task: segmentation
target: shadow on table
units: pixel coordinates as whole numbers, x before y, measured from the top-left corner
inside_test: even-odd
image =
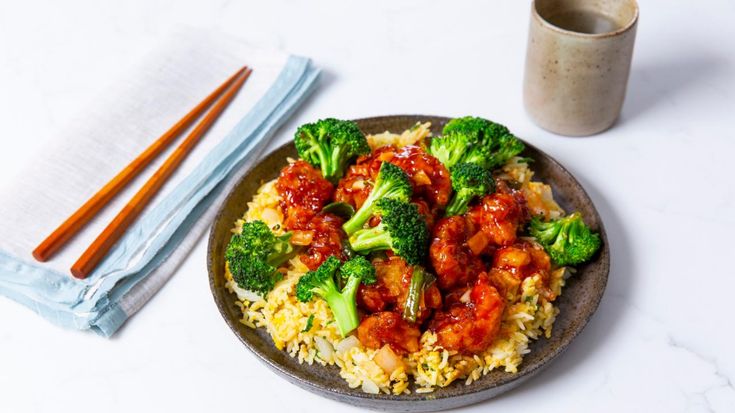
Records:
[[[637,64],[634,57],[628,84],[626,97],[618,123],[623,124],[642,116],[658,107],[670,105],[675,105],[676,97],[684,92],[698,87],[726,69],[729,63],[726,59],[711,52],[702,51],[698,54],[678,55],[673,58],[659,60]]]

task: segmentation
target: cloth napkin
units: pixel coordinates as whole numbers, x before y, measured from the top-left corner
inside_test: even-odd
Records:
[[[32,164],[8,187],[0,189],[0,293],[26,306],[47,319],[63,327],[93,330],[104,336],[110,336],[163,286],[208,226],[227,192],[248,165],[255,162],[276,130],[315,87],[319,72],[308,59],[256,47],[228,36],[194,29],[179,29],[168,37],[124,77],[113,84],[62,133],[33,158]],[[109,205],[51,261],[41,264],[31,257],[32,249],[86,200],[145,148],[227,78],[245,64],[255,69],[235,99],[161,191],[90,276],[84,280],[73,279],[68,268],[171,152],[165,153]]]

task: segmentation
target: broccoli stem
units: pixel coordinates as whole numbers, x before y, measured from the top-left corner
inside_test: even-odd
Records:
[[[375,227],[356,231],[350,239],[350,243],[353,249],[354,250],[363,253],[367,253],[380,250],[390,249],[392,245],[390,234],[385,229],[382,223]]]
[[[398,200],[404,202],[408,202],[412,193],[412,188],[410,179],[404,171],[398,167],[388,162],[382,161],[379,172],[372,189],[360,208],[356,212],[348,221],[343,224],[343,228],[348,235],[352,235],[355,232],[361,229],[374,213],[377,204],[383,200],[392,199]]]
[[[268,264],[276,267],[280,266],[294,256],[296,251],[294,248],[293,250],[288,252],[284,251],[284,252],[273,253],[268,256],[266,260]]]
[[[369,220],[372,215],[372,208],[369,207],[365,208],[364,207],[357,210],[355,214],[348,221],[344,223],[343,228],[347,234],[351,234],[361,229],[364,224]],[[369,202],[372,202],[370,195],[366,200],[363,206]]]
[[[320,161],[320,167],[323,177],[327,178],[331,176],[331,160],[328,153],[328,148],[323,144],[315,139],[315,144],[318,148],[317,155]]]
[[[352,234],[361,229],[366,222],[370,219],[373,214],[375,203],[385,195],[389,191],[390,187],[389,185],[379,185],[373,188],[373,189],[366,199],[363,204],[349,220],[343,224],[343,230],[348,234]]]
[[[342,147],[337,147],[332,151],[332,155],[329,163],[331,166],[330,171],[330,175],[336,178],[343,175],[346,164],[349,159],[346,153],[346,148]]]
[[[330,308],[335,318],[338,327],[342,336],[345,336],[355,329],[359,324],[359,319],[356,304],[356,294],[361,280],[357,277],[350,277],[341,294],[337,291],[336,287],[325,293],[323,297]]]
[[[466,190],[458,190],[452,198],[448,204],[445,211],[445,216],[449,216],[460,215],[466,212],[469,203],[472,198],[472,194],[468,194]]]
[[[289,243],[292,233],[289,232],[277,238],[272,251],[266,258],[266,262],[270,265],[278,267],[291,258],[296,255],[296,249]]]
[[[331,159],[329,155],[329,148],[315,136],[311,133],[307,133],[308,139],[312,147],[309,152],[315,153],[319,160],[319,166],[323,176],[328,178],[330,170]]]

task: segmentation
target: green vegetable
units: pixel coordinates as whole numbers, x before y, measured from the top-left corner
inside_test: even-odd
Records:
[[[435,157],[448,168],[451,168],[462,160],[470,145],[475,143],[465,135],[458,133],[454,133],[432,138],[429,144],[428,152]]]
[[[495,188],[495,182],[490,173],[477,164],[467,163],[461,163],[454,166],[451,171],[451,177],[452,187],[455,192],[452,198],[446,208],[446,216],[460,215],[467,212],[469,203],[474,199],[493,192]]]
[[[316,122],[302,125],[297,129],[294,140],[299,156],[313,166],[320,168],[323,176],[333,182],[339,180],[343,175],[349,162],[355,157],[369,153],[370,149],[367,140],[355,122],[328,118]]]
[[[302,333],[310,331],[313,326],[314,315],[312,313],[308,318],[305,326],[303,330],[301,330]]]
[[[466,116],[465,117],[455,118],[449,121],[444,127],[442,133],[448,135],[456,133],[467,137],[470,142],[474,143],[494,140],[504,135],[509,135],[510,131],[505,126],[480,117]]]
[[[454,133],[464,135],[474,144],[468,148],[462,161],[469,163],[475,163],[487,169],[493,169],[503,165],[511,158],[522,152],[525,146],[521,141],[511,134],[507,127],[483,118],[467,116],[467,117],[452,119],[443,129],[444,134]]]
[[[417,319],[419,311],[421,297],[427,287],[435,281],[435,277],[430,273],[426,272],[421,266],[415,266],[413,270],[412,276],[405,302],[403,308],[403,312],[402,316],[404,320],[415,323]]]
[[[520,163],[524,163],[528,164],[533,162],[535,161],[533,158],[529,157],[520,157],[517,162]]]
[[[340,277],[348,284],[350,280],[359,279],[364,284],[369,285],[376,282],[376,273],[372,263],[362,256],[358,256],[345,262],[340,269]]]
[[[334,214],[346,220],[350,219],[355,214],[355,210],[350,204],[343,202],[332,202],[322,208],[322,212]]]
[[[400,168],[388,162],[382,162],[378,175],[372,190],[362,205],[350,219],[343,224],[343,229],[349,236],[363,227],[373,214],[377,202],[382,199],[394,199],[404,202],[408,202],[412,194],[412,186],[409,178],[405,172]]]
[[[518,139],[512,135],[508,134],[500,137],[490,142],[485,142],[481,145],[470,148],[462,162],[475,163],[487,169],[494,169],[503,165],[509,160],[523,151],[526,146]]]
[[[599,234],[592,232],[584,222],[580,213],[576,212],[571,215],[547,222],[542,221],[538,215],[532,219],[529,226],[529,232],[546,249],[554,263],[560,266],[580,264],[590,260],[601,244],[601,240]]]
[[[410,265],[420,264],[425,258],[428,248],[429,235],[425,219],[418,211],[416,205],[403,202],[393,199],[386,198],[378,201],[375,206],[374,213],[381,217],[381,223],[374,227],[358,230],[350,236],[349,241],[354,251],[358,253],[365,254],[376,251],[391,250],[396,254],[402,257]]]
[[[263,295],[267,294],[283,276],[276,269],[295,255],[296,251],[289,242],[292,233],[286,233],[280,236],[276,236],[263,221],[257,220],[243,224],[241,233],[233,235],[226,250],[225,255],[229,270],[238,286]]]
[[[455,165],[461,162],[466,163],[475,163],[489,170],[502,166],[511,158],[522,152],[525,146],[521,141],[511,134],[507,127],[483,118],[467,116],[460,118],[452,119],[443,129],[443,136],[432,139],[429,145],[428,151],[450,169]]]
[[[364,257],[358,257],[346,262],[342,267],[339,276],[337,272],[340,268],[340,260],[334,256],[330,256],[317,270],[308,272],[301,277],[296,287],[296,298],[304,303],[312,300],[315,294],[326,301],[332,312],[343,337],[359,326],[359,320],[356,303],[356,294],[360,283],[370,284],[375,282],[375,269]],[[336,277],[346,279],[345,286],[340,291],[337,286]]]

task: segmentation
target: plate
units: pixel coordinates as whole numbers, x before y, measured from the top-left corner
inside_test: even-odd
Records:
[[[211,292],[222,316],[239,340],[263,362],[275,372],[294,384],[328,398],[371,409],[398,411],[434,411],[468,405],[489,399],[513,388],[535,375],[563,352],[586,325],[596,310],[603,295],[609,273],[609,249],[602,221],[590,198],[576,179],[562,166],[548,155],[527,143],[524,155],[534,158],[533,168],[537,179],[551,185],[557,202],[567,211],[580,210],[589,226],[599,232],[603,242],[600,250],[593,261],[578,267],[577,273],[569,279],[561,296],[554,302],[560,310],[550,339],[542,338],[529,344],[530,353],[526,354],[516,373],[508,373],[499,370],[493,371],[468,386],[461,380],[427,394],[412,393],[405,395],[366,394],[359,389],[351,389],[341,377],[337,366],[303,365],[283,351],[276,349],[270,337],[264,329],[252,329],[240,323],[241,312],[235,303],[237,298],[225,288],[224,270],[224,252],[231,236],[231,229],[235,221],[243,215],[249,202],[261,184],[276,178],[286,163],[286,157],[298,158],[293,142],[288,142],[271,153],[249,170],[232,190],[219,210],[211,229],[208,248],[208,266]],[[419,122],[431,122],[433,134],[438,134],[450,118],[418,115],[401,115],[368,118],[355,121],[366,135],[387,131],[400,132]]]

